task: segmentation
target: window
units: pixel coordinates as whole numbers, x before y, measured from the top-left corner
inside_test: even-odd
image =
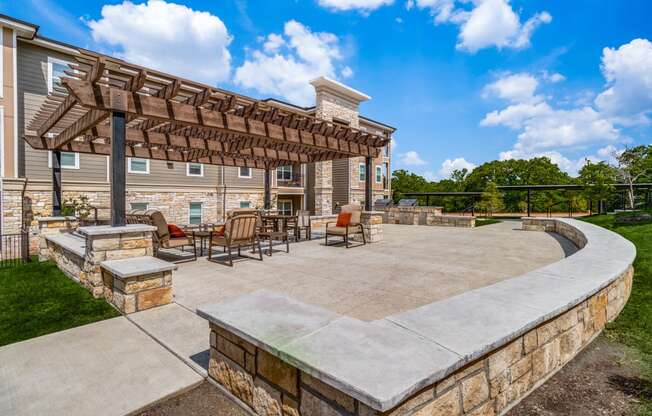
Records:
[[[134,203],[130,203],[131,209],[134,210],[140,210],[144,211],[148,210],[148,203],[146,202],[132,202]]]
[[[282,166],[277,168],[277,180],[286,181],[288,181],[292,179],[292,168],[291,164],[286,166]]]
[[[195,225],[196,224],[201,224],[202,222],[202,203],[200,202],[191,202],[189,205],[189,224]]]
[[[239,167],[238,170],[238,177],[241,178],[251,178],[252,176],[252,169],[248,167]]]
[[[365,173],[366,167],[364,163],[360,163],[359,166],[359,181],[365,181],[365,177],[366,177]]]
[[[148,159],[134,158],[128,158],[128,173],[145,174],[150,174],[150,164]]]
[[[61,152],[61,169],[80,169],[79,157],[79,153],[69,152]],[[52,169],[52,159],[53,155],[52,151],[48,151],[48,167]]]
[[[277,205],[277,209],[280,215],[292,215],[293,208],[291,200],[278,200]]]
[[[47,67],[48,77],[48,92],[52,92],[55,87],[61,87],[60,79],[62,76],[66,76],[65,71],[70,69],[67,62],[53,57],[48,57]]]
[[[186,171],[187,176],[199,176],[199,177],[203,176],[203,164],[199,163],[187,163],[187,173]]]
[[[383,174],[382,170],[382,166],[376,166],[375,169],[376,169],[375,176],[376,183],[382,183],[382,178]]]
[[[241,209],[246,209],[250,208],[251,204],[250,201],[240,201],[239,205]]]

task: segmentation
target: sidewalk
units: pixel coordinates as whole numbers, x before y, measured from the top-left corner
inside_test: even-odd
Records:
[[[124,415],[135,411],[147,405],[191,388],[202,382],[203,377],[159,344],[123,316],[0,347],[0,415]]]

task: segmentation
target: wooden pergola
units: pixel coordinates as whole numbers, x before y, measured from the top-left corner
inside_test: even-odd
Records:
[[[178,162],[195,162],[208,164],[265,169],[265,207],[270,205],[270,171],[279,166],[362,156],[366,158],[367,172],[371,172],[371,161],[391,139],[324,120],[231,92],[145,68],[114,58],[83,51],[61,80],[62,86],[56,86],[31,122],[24,138],[33,149],[52,150],[53,196],[54,215],[61,210],[60,151],[107,155],[111,155],[111,220],[113,226],[125,225],[126,157],[131,157]],[[371,174],[366,174],[366,206],[371,209]]]

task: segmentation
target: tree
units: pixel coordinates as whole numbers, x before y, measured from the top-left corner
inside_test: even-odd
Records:
[[[617,161],[617,170],[623,182],[628,186],[627,191],[628,200],[630,209],[635,209],[635,203],[634,184],[640,179],[652,175],[652,145],[641,145],[626,150],[619,154],[613,154]]]
[[[480,201],[478,205],[478,209],[485,210],[489,215],[493,215],[493,213],[504,209],[504,203],[502,194],[499,191],[497,185],[493,182],[489,182],[486,187],[483,193]]]
[[[590,201],[594,200],[599,201],[607,199],[614,192],[614,188],[613,184],[617,182],[618,170],[606,162],[602,161],[597,163],[594,163],[587,159],[585,164],[579,172],[579,182],[585,186],[583,193],[586,198]]]
[[[416,193],[425,192],[432,192],[433,184],[421,176],[401,169],[393,172],[392,175],[392,185],[394,202],[397,203],[402,197],[403,199],[405,193],[416,192]]]

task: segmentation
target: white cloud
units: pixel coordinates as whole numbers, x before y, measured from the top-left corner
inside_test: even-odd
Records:
[[[150,0],[146,3],[134,4],[127,0],[120,4],[102,6],[100,19],[87,21],[93,38],[98,43],[108,45],[114,55],[124,60],[191,79],[213,84],[229,79],[231,57],[228,47],[232,39],[226,27],[220,18],[207,12],[196,11],[188,7],[159,0]]]
[[[504,152],[501,157],[528,157],[541,154],[548,155],[572,170],[577,163],[561,158],[560,149],[574,149],[604,142],[615,142],[623,138],[621,133],[608,118],[590,106],[583,106],[567,109],[555,108],[541,95],[535,94],[539,84],[534,76],[529,74],[507,74],[484,88],[485,97],[496,96],[510,103],[507,107],[488,113],[480,123],[481,126],[497,126],[502,125],[518,131],[518,140],[511,151]]]
[[[458,170],[467,169],[470,173],[477,165],[467,161],[463,157],[459,157],[454,159],[446,159],[442,164],[442,166],[438,172],[438,176],[442,179],[450,177],[454,170]]]
[[[596,97],[595,104],[602,112],[618,119],[622,123],[627,124],[650,123],[649,115],[652,111],[652,42],[646,39],[634,39],[629,43],[621,46],[617,49],[605,48],[603,52],[601,69],[607,82],[607,89]]]
[[[312,32],[310,28],[294,20],[285,23],[283,35],[273,34],[267,36],[262,50],[254,50],[241,66],[236,69],[234,81],[237,85],[256,90],[261,93],[283,97],[299,105],[309,105],[314,103],[314,91],[309,81],[322,75],[337,79],[338,69],[343,58],[339,45],[339,40],[336,35],[326,32]],[[341,70],[342,77],[353,75],[351,70],[344,66]]]
[[[420,156],[418,152],[412,150],[407,152],[400,155],[400,160],[401,164],[408,166],[416,166],[425,165],[426,163]]]
[[[344,78],[350,78],[354,73],[352,69],[348,66],[343,67],[341,71],[341,76]]]
[[[485,98],[493,95],[506,100],[517,103],[531,102],[536,101],[541,101],[542,97],[534,95],[539,83],[535,77],[528,73],[509,74],[509,73],[484,87],[484,94]]]
[[[546,157],[550,159],[552,163],[557,164],[561,170],[566,172],[573,176],[577,176],[578,172],[586,163],[586,159],[593,161],[598,160],[593,156],[587,156],[572,160],[564,156],[559,151],[552,151],[529,153],[516,150],[509,150],[511,151],[501,152],[499,156],[500,160],[519,159],[523,159],[527,160],[538,157]]]
[[[372,11],[384,6],[393,4],[394,0],[318,0],[319,5],[333,11],[345,11],[356,10],[365,13]]]
[[[546,24],[552,22],[552,16],[546,11],[537,13],[522,24],[520,18],[507,0],[416,0],[416,7],[428,10],[433,17],[436,24],[447,23],[452,23],[460,26],[457,48],[463,50],[474,53],[481,49],[489,47],[521,49],[530,46],[530,40],[533,33],[541,24]],[[470,10],[466,5],[471,4]]]
[[[542,71],[542,78],[547,81],[552,83],[556,83],[564,81],[566,78],[565,76],[557,72],[551,73],[546,70]]]

